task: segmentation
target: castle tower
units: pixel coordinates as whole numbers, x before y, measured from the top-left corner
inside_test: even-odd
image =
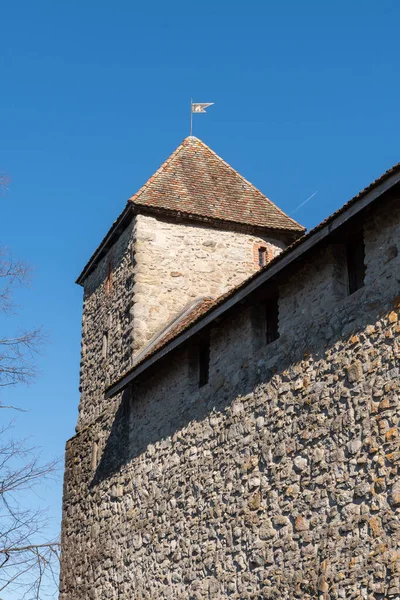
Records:
[[[84,287],[81,375],[81,397],[78,430],[92,421],[102,412],[105,387],[129,369],[152,341],[178,314],[205,297],[217,298],[258,270],[303,233],[304,229],[285,214],[249,182],[197,138],[188,136],[140,190],[128,200],[126,207],[111,228],[76,281]]]

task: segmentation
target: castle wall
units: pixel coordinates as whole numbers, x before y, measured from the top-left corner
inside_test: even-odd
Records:
[[[172,222],[146,215],[137,215],[137,224],[135,283],[134,323],[135,333],[134,350],[138,350],[175,317],[182,309],[201,296],[217,297],[223,294],[258,270],[257,257],[258,246],[265,246],[269,261],[285,247],[284,243],[265,236],[261,237],[237,231],[221,230],[194,224]]]
[[[342,251],[338,245],[318,248],[279,285],[280,338],[268,345],[261,345],[256,306],[241,306],[211,329],[210,383],[198,390],[191,347],[182,348],[156,365],[121,396],[116,398],[93,424],[67,443],[64,496],[62,577],[60,600],[201,599],[260,599],[397,598],[400,594],[400,435],[399,316],[400,308],[400,211],[398,202],[369,216],[364,225],[367,270],[364,287],[348,297]]]

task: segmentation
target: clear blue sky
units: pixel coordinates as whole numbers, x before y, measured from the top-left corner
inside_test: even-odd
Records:
[[[3,3],[1,14],[0,57],[1,113],[0,170],[8,173],[12,180],[8,194],[1,197],[0,241],[35,267],[35,276],[30,290],[18,295],[22,306],[15,323],[29,327],[42,323],[50,335],[46,353],[39,360],[41,376],[33,387],[16,389],[2,398],[31,409],[16,421],[21,435],[31,435],[47,458],[63,454],[65,441],[73,434],[77,415],[81,306],[81,290],[73,281],[127,200],[189,133],[189,101],[215,102],[206,115],[194,115],[194,134],[202,139],[289,214],[317,189],[318,194],[293,216],[311,228],[400,159],[399,139],[400,80],[398,76],[400,4],[397,0],[338,0],[329,3],[318,0],[264,0],[138,1],[72,0],[65,2],[23,0]],[[52,506],[56,521],[60,518],[61,482],[44,489],[41,496]]]

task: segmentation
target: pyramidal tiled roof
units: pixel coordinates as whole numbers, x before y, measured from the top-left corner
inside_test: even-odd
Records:
[[[150,207],[208,218],[234,222],[259,227],[303,232],[304,228],[288,216],[199,139],[192,136],[186,138],[148,181],[129,201],[136,206]]]
[[[125,208],[108,232],[78,277],[77,283],[82,284],[84,279],[104,253],[131,214],[143,210],[160,212],[207,221],[216,224],[225,222],[283,232],[290,242],[298,238],[305,232],[305,228],[288,216],[256,188],[198,138],[191,136],[186,138],[137,193],[129,199]]]

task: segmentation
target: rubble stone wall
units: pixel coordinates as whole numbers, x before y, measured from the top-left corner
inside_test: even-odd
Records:
[[[135,220],[125,230],[107,253],[99,262],[95,269],[85,280],[83,306],[80,381],[80,389],[81,395],[77,430],[94,420],[104,408],[104,388],[130,367],[133,351],[133,320],[132,316],[133,296],[133,279],[135,232]]]
[[[261,344],[263,324],[256,306],[239,307],[211,329],[210,382],[199,390],[193,360],[194,347],[186,346],[164,359],[121,396],[114,398],[99,418],[67,443],[64,491],[63,546],[60,600],[201,599],[379,599],[400,597],[400,374],[400,296],[400,213],[398,202],[369,216],[364,225],[367,272],[364,287],[348,297],[342,251],[337,245],[318,249],[279,286],[280,338],[268,345]]]

